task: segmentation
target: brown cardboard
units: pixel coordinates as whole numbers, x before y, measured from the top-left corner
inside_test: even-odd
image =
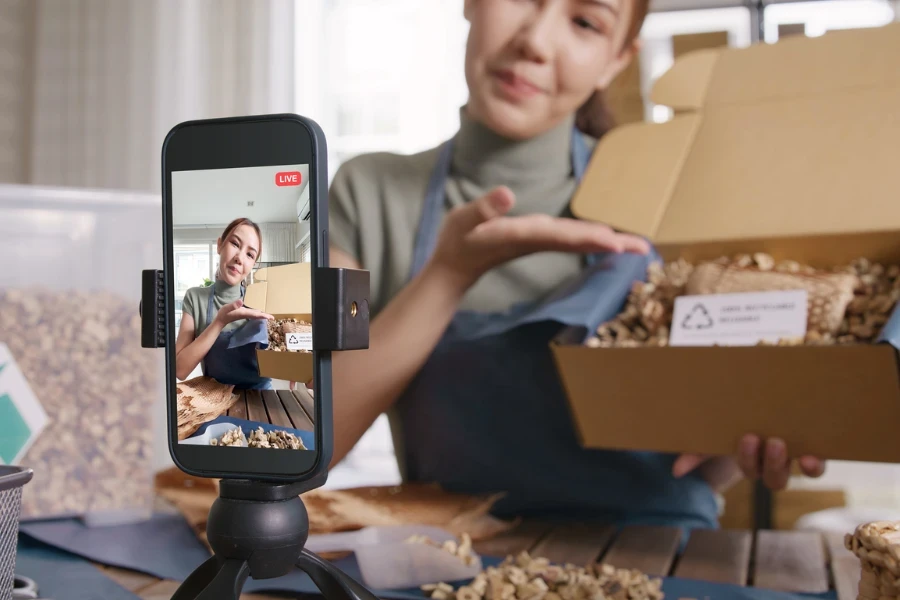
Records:
[[[649,237],[665,259],[705,260],[741,252],[768,252],[778,259],[792,259],[823,267],[845,264],[861,255],[879,261],[900,261],[900,171],[896,170],[900,132],[900,23],[876,29],[840,31],[820,38],[793,37],[772,45],[759,44],[745,49],[704,49],[681,56],[652,90],[652,101],[675,108],[679,115],[665,124],[631,124],[614,129],[600,141],[571,207],[576,216]],[[586,447],[733,454],[743,433],[783,437],[792,455],[812,454],[831,459],[900,462],[900,386],[896,350],[887,344],[847,347],[589,348],[571,330],[553,343],[553,352],[582,442]]]
[[[248,286],[245,293],[245,305],[269,313],[277,319],[292,318],[312,322],[311,276],[310,263],[297,263],[281,266],[258,269],[254,274],[254,283]],[[257,353],[260,376],[289,381],[308,382],[313,378],[313,353],[285,352],[259,349]]]

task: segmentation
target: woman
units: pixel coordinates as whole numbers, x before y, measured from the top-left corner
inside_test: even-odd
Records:
[[[595,141],[608,127],[601,94],[636,54],[636,38],[648,9],[646,0],[465,0],[464,13],[470,25],[464,66],[470,97],[461,111],[460,131],[445,145],[410,157],[381,153],[357,157],[341,166],[332,183],[329,220],[331,265],[370,270],[372,319],[369,352],[336,354],[334,362],[335,463],[340,461],[381,413],[389,412],[402,473],[407,480],[436,481],[448,489],[471,493],[505,492],[494,513],[713,527],[718,524],[718,495],[743,474],[762,477],[771,488],[785,487],[790,470],[787,452],[782,441],[747,436],[734,457],[670,456],[653,453],[585,450],[578,443],[547,344],[562,325],[598,326],[580,307],[592,307],[602,295],[608,274],[643,278],[651,249],[644,240],[570,217],[568,205]],[[824,463],[806,456],[799,462],[807,475],[820,475]]]
[[[257,342],[267,344],[268,338],[265,320],[273,319],[272,315],[243,306],[244,282],[251,272],[262,249],[260,228],[248,218],[240,218],[231,222],[217,240],[219,263],[212,286],[191,288],[186,292],[183,302],[183,314],[176,344],[176,376],[184,381],[198,365],[202,364],[203,374],[220,382],[244,389],[272,389],[271,379],[259,376],[256,354]]]

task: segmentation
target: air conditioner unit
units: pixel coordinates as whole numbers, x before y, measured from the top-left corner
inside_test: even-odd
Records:
[[[310,208],[309,197],[308,193],[303,193],[297,202],[297,213],[299,221],[309,221],[310,217]]]

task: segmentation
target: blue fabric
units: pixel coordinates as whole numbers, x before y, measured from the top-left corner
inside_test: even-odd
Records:
[[[182,581],[210,556],[180,515],[155,515],[153,520],[143,524],[96,528],[87,528],[77,519],[49,521],[41,524],[32,523],[23,528],[19,536],[17,572],[35,580],[48,597],[84,600],[99,598],[114,600],[128,600],[135,597],[107,578],[77,555],[101,564],[137,571],[163,579]],[[667,598],[714,598],[718,600],[838,600],[835,591],[819,594],[795,594],[676,578],[663,578],[663,591]],[[286,576],[270,580],[247,579],[244,592],[279,592],[317,594],[318,590],[306,574],[298,570]],[[417,600],[427,597],[418,588],[397,590],[372,590],[378,597],[402,600]],[[357,562],[352,555],[332,562],[340,569],[358,581],[362,580]],[[483,567],[494,566],[502,562],[502,557],[482,556]],[[66,552],[55,551],[36,541],[42,539]],[[467,582],[450,582],[458,585]]]
[[[896,306],[893,310],[889,319],[876,340],[876,343],[887,343],[891,345],[896,349],[900,349],[900,306]]]
[[[29,578],[35,582],[41,598],[50,598],[70,600],[139,600],[139,597],[113,581],[92,564],[74,555],[54,549],[24,536],[20,536],[17,547],[16,574]]]
[[[251,432],[261,427],[264,432],[268,433],[272,431],[284,431],[295,435],[300,438],[305,446],[310,450],[315,450],[315,436],[314,432],[285,427],[253,421],[240,419],[228,416],[221,416],[203,424],[190,438],[196,437],[202,435],[209,426],[221,423],[227,423],[240,426],[245,436],[249,436]]]
[[[151,519],[137,523],[105,527],[89,527],[78,518],[24,522],[20,523],[20,548],[23,538],[29,538],[105,565],[138,571],[160,578],[186,578],[194,568],[209,557],[209,553],[180,514],[154,514]]]
[[[646,280],[648,263],[659,256],[602,253],[586,257],[587,266],[579,275],[537,303],[521,303],[502,313],[458,312],[427,361],[398,400],[408,480],[436,482],[451,491],[467,493],[506,492],[493,511],[498,517],[515,515],[622,523],[661,523],[686,527],[717,527],[718,508],[711,487],[695,473],[676,480],[671,473],[675,456],[660,453],[585,449],[580,445],[549,345],[563,327],[578,327],[585,337],[621,310],[635,280]],[[444,200],[443,192],[452,154],[452,141],[445,144],[432,174],[417,235],[410,279],[427,263],[438,236]],[[581,179],[590,155],[580,134],[573,132],[571,152],[574,174]],[[597,402],[604,402],[604,391],[597,389]]]
[[[273,389],[271,378],[260,377],[256,352],[260,345],[268,346],[268,335],[265,321],[250,319],[237,329],[221,332],[201,363],[203,374],[221,383],[235,386],[241,389]],[[211,324],[214,312],[214,294],[211,290],[208,301],[206,327]],[[243,285],[241,291],[241,299],[244,295]]]
[[[266,321],[258,319],[250,319],[240,327],[233,331],[227,347],[229,350],[250,344],[259,344],[253,348],[268,348],[268,330]]]

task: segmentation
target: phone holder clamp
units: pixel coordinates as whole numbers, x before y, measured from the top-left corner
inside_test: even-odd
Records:
[[[316,267],[313,276],[313,351],[337,351],[367,349],[369,344],[369,271],[340,268]],[[143,348],[165,348],[167,343],[165,304],[165,287],[164,270],[143,270],[142,275],[142,293],[139,309],[141,320],[141,343]],[[143,314],[144,305],[154,307],[154,311]]]
[[[326,472],[304,482],[280,483],[241,479],[222,479],[219,485],[219,495],[210,509],[207,525],[207,538],[214,555],[193,571],[173,595],[171,600],[238,600],[247,578],[271,579],[286,575],[296,567],[306,572],[327,600],[378,600],[374,594],[335,566],[304,547],[309,535],[308,513],[300,495],[323,485],[328,477]],[[314,275],[314,317],[313,350],[324,351],[363,349],[369,346],[368,308],[369,276],[368,271],[333,268],[317,268]],[[142,323],[142,348],[163,348],[167,346],[164,271],[146,269],[142,274],[142,297],[139,307]],[[152,306],[155,310],[143,312],[144,306]]]

